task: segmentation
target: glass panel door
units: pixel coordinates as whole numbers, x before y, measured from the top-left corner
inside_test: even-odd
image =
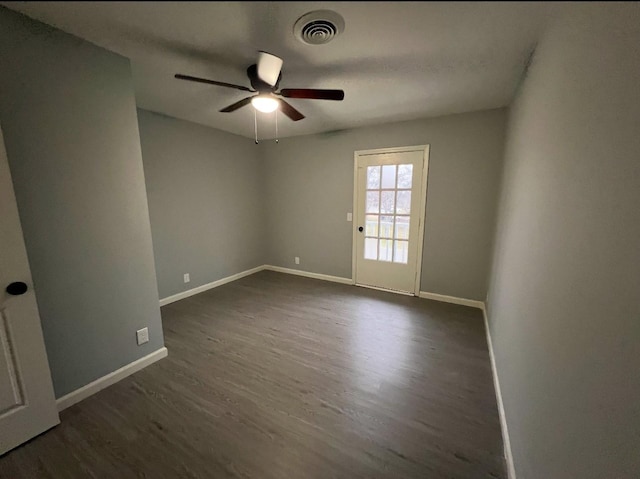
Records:
[[[419,226],[419,219],[424,210],[423,176],[426,170],[426,157],[425,152],[429,150],[423,147],[405,151],[364,154],[357,156],[357,189],[356,193],[357,203],[354,271],[356,284],[406,292],[415,293],[417,287],[416,282],[421,234]]]

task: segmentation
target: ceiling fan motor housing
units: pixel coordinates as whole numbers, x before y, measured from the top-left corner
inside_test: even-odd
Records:
[[[308,13],[299,18],[294,25],[294,36],[303,43],[311,45],[318,45],[325,44],[331,41],[338,35],[344,31],[345,24],[343,17],[334,11],[326,10],[316,10]]]

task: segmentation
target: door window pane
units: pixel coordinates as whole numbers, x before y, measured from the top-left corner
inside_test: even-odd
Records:
[[[366,215],[366,221],[365,236],[378,236],[378,215]]]
[[[368,166],[367,169],[367,189],[378,189],[380,186],[380,166]]]
[[[396,214],[410,214],[411,200],[411,191],[397,191],[397,200],[396,209],[397,207]]]
[[[400,165],[383,165],[367,166],[366,175],[366,189],[364,255],[364,259],[407,264],[411,221],[411,209],[413,178],[413,164],[402,164]]]
[[[368,191],[367,194],[366,213],[379,213],[379,191]]]
[[[381,196],[381,206],[380,204],[381,213],[388,213],[393,214],[395,205],[395,191],[382,191]]]
[[[396,165],[382,165],[382,188],[396,188]]]
[[[408,241],[394,241],[394,263],[400,263],[407,264],[408,260]]]
[[[408,189],[412,188],[412,172],[413,164],[406,164],[404,165],[398,165],[398,177],[397,188],[404,188]]]
[[[379,261],[392,261],[392,245],[393,241],[389,239],[379,239],[380,246],[379,253]]]
[[[380,216],[380,238],[393,238],[393,216]]]
[[[377,252],[378,240],[375,238],[365,238],[364,255],[365,259],[369,259],[376,260],[377,258]]]
[[[400,239],[409,240],[409,235],[410,217],[406,216],[397,216],[395,220],[395,238]]]

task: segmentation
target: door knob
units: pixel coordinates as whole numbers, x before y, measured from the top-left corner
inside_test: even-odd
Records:
[[[363,232],[363,228],[361,225],[358,229],[359,232]]]
[[[9,284],[6,288],[6,292],[11,295],[15,295],[15,296],[24,294],[28,289],[28,286],[23,282],[14,282]]]

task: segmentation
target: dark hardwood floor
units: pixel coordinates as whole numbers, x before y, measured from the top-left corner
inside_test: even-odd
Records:
[[[266,271],[161,308],[168,357],[62,412],[60,425],[0,458],[0,478],[295,478],[505,478],[502,440],[481,311],[470,308]]]

